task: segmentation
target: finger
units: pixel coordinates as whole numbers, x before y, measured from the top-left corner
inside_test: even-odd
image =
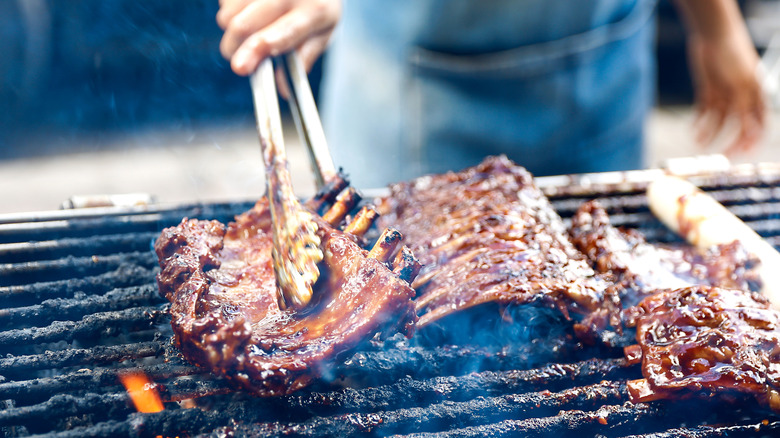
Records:
[[[746,112],[739,115],[740,130],[738,135],[734,141],[725,151],[726,155],[731,156],[741,152],[747,152],[755,148],[756,145],[760,139],[763,131],[760,122],[756,119],[755,114]]]
[[[256,69],[262,59],[269,56],[275,56],[294,49],[304,41],[312,34],[321,33],[326,29],[331,29],[335,24],[335,18],[324,17],[320,8],[301,8],[290,11],[259,32],[253,34],[246,38],[236,50],[231,59],[231,67],[238,75],[247,75]]]
[[[264,37],[272,49],[272,55],[275,56],[294,49],[313,36],[331,30],[335,25],[337,17],[332,15],[328,8],[317,5],[310,5],[289,11],[264,29],[263,28]]]
[[[230,59],[234,56],[239,47],[252,35],[264,29],[288,12],[288,5],[286,1],[253,1],[248,4],[230,19],[226,26],[226,30],[220,43],[220,51],[225,58]]]
[[[710,145],[721,131],[726,121],[727,113],[719,104],[707,111],[697,129],[696,138],[697,143],[703,146],[707,146]]]
[[[753,107],[753,113],[760,126],[761,129],[764,130],[766,126],[768,106],[766,99],[766,97],[763,92],[763,89],[760,88],[754,92]]]
[[[706,138],[705,132],[711,123],[711,119],[717,106],[711,87],[706,85],[702,85],[696,89],[695,103],[696,101],[696,114],[693,124],[693,128],[695,135],[695,141],[700,146],[704,146]]]
[[[307,72],[310,72],[313,66],[324,51],[328,44],[332,32],[328,32],[323,34],[313,37],[303,43],[298,50],[299,54]]]
[[[282,68],[280,67],[275,69],[275,74],[277,87],[279,95],[285,100],[289,100],[291,96],[291,93],[289,88],[290,84],[289,84],[286,76]]]
[[[738,116],[740,127],[739,134],[728,151],[737,152],[747,152],[755,148],[763,135],[766,122],[766,114],[767,108],[764,95],[760,86],[754,86],[740,95],[742,99],[737,100],[735,112]]]
[[[697,145],[702,146],[701,132],[707,121],[706,121],[709,116],[709,111],[705,108],[699,106],[696,110],[695,118],[692,124],[692,128],[694,132],[695,141]]]
[[[231,68],[236,74],[243,76],[247,76],[256,70],[261,61],[272,54],[272,48],[261,31],[248,37],[241,45],[234,55],[230,58]]]
[[[222,30],[226,30],[233,17],[246,7],[251,2],[255,0],[220,0],[220,8],[216,15],[216,20],[218,25]]]

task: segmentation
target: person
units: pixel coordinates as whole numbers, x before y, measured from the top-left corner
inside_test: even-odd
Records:
[[[336,164],[344,167],[357,187],[377,187],[429,173],[457,170],[478,163],[486,155],[503,153],[538,176],[642,168],[644,128],[655,94],[655,65],[653,57],[655,0],[591,0],[574,2],[557,0],[395,0],[391,2],[376,0],[294,0],[221,0],[216,22],[225,31],[219,49],[237,75],[249,75],[263,58],[297,49],[309,68],[333,40],[323,67],[321,107],[326,133]],[[766,109],[757,70],[759,59],[735,0],[675,0],[685,26],[697,107],[697,139],[704,144],[711,142],[733,118],[739,130],[726,152],[730,154],[752,150],[764,131]]]

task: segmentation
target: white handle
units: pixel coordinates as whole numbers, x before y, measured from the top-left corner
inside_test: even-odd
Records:
[[[775,308],[780,309],[780,253],[746,224],[713,198],[685,180],[670,176],[664,176],[655,180],[649,185],[647,193],[650,209],[665,225],[680,235],[696,247],[704,249],[720,244],[726,244],[739,240],[746,250],[759,258],[761,263],[759,270],[762,283],[761,291],[772,303]]]

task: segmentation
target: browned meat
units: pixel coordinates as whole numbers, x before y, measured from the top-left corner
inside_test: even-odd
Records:
[[[573,218],[570,233],[575,246],[588,257],[597,272],[613,276],[624,306],[634,305],[646,295],[660,289],[679,288],[694,285],[706,285],[745,290],[756,289],[759,279],[756,267],[758,261],[737,242],[713,247],[703,252],[694,247],[648,244],[641,233],[631,229],[619,229],[612,226],[607,213],[595,200],[582,205]]]
[[[348,234],[332,226],[341,221],[349,208],[338,202],[338,212],[324,215],[333,223],[317,218],[324,256],[321,266],[324,273],[315,286],[313,301],[301,311],[280,310],[271,260],[270,215],[266,199],[261,199],[254,208],[238,217],[226,227],[215,221],[183,220],[180,225],[164,230],[155,245],[161,268],[158,280],[160,291],[171,303],[172,325],[177,343],[184,355],[192,362],[210,369],[261,396],[286,394],[305,386],[325,371],[341,353],[354,348],[377,333],[401,330],[410,334],[416,320],[412,299],[415,293],[409,285],[420,266],[405,246],[397,255],[394,272],[387,267],[400,237],[397,232],[391,232],[368,253],[354,242],[372,224],[373,211],[365,208],[347,228]]]
[[[455,312],[491,301],[502,305],[537,301],[558,307],[568,318],[570,312],[581,314],[610,313],[614,316],[614,305],[604,294],[606,283],[595,277],[592,269],[568,239],[564,225],[545,197],[535,185],[531,174],[505,157],[489,157],[479,165],[461,172],[422,177],[410,182],[392,185],[390,195],[379,202],[380,225],[397,227],[406,237],[405,241],[420,259],[424,267],[414,284],[418,291],[416,307],[420,316],[419,325],[423,326]]]
[[[659,399],[686,397],[700,391],[750,395],[780,413],[780,313],[770,308],[769,302],[761,296],[750,292],[699,286],[661,292],[645,298],[631,313],[630,324],[636,326],[638,344],[625,349],[629,361],[641,362],[644,379],[632,381],[628,386],[632,402],[644,402]]]

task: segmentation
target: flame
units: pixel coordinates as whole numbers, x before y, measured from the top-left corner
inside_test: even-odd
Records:
[[[134,371],[125,373],[119,375],[120,380],[127,390],[128,393],[135,406],[137,411],[144,413],[152,413],[164,410],[164,406],[154,385],[146,375],[140,371]]]

